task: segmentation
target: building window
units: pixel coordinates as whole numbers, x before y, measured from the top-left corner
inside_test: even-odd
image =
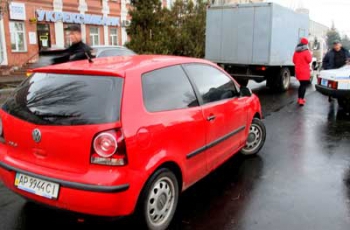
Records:
[[[110,28],[110,45],[117,46],[118,44],[118,32],[117,28]]]
[[[26,51],[26,47],[25,28],[25,24],[22,22],[16,22],[12,21],[10,23],[11,44],[11,50],[15,52],[24,52]]]
[[[100,41],[99,28],[97,27],[90,27],[90,42],[92,46],[100,45]]]

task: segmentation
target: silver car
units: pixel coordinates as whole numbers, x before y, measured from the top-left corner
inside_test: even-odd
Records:
[[[129,49],[125,47],[121,46],[111,46],[101,45],[99,46],[92,46],[93,51],[92,52],[93,57],[98,58],[103,57],[122,56],[131,56],[136,55],[136,53]]]

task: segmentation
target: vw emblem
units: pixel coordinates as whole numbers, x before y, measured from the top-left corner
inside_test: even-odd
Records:
[[[41,133],[39,129],[34,129],[32,133],[32,137],[35,142],[38,143],[41,141]]]

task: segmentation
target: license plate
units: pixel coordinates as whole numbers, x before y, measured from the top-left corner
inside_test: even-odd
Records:
[[[59,191],[59,184],[40,179],[23,174],[19,173],[16,174],[15,182],[15,186],[19,189],[43,197],[50,199],[57,199]]]
[[[324,79],[321,79],[321,85],[324,86],[328,86],[328,80]]]

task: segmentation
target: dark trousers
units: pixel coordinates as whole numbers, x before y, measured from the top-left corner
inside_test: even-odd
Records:
[[[298,98],[304,99],[306,91],[307,86],[310,84],[310,81],[300,81],[300,86],[298,90]]]

